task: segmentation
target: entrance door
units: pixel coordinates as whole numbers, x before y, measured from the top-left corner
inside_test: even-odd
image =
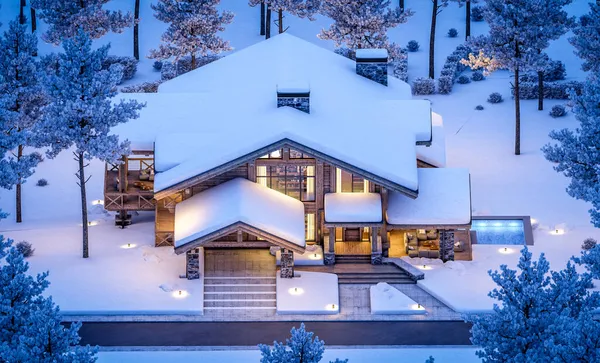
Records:
[[[345,233],[344,240],[347,241],[361,241],[361,237],[360,228],[345,228]]]

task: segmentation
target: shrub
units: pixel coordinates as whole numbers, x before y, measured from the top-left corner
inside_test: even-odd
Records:
[[[458,36],[458,32],[457,29],[453,28],[451,28],[450,30],[449,28],[448,34],[447,32],[448,36],[448,37],[453,38],[457,37]]]
[[[490,94],[487,100],[487,102],[494,104],[495,104],[503,102],[503,98],[501,94],[497,92],[495,92]]]
[[[446,64],[440,73],[442,77],[443,76],[448,76],[452,78],[454,78],[456,72],[456,68],[454,65],[450,64]]]
[[[553,81],[564,80],[566,77],[566,69],[564,64],[560,61],[556,61],[550,60],[547,66],[544,70],[544,81]]]
[[[590,250],[593,248],[597,245],[597,240],[596,240],[593,238],[587,238],[583,241],[582,248],[584,250]]]
[[[574,81],[567,82],[544,82],[544,99],[569,99],[569,90],[572,89],[578,94],[580,94],[583,86],[582,82]],[[520,83],[519,95],[520,99],[538,99],[538,83],[537,82],[528,82]],[[514,98],[514,88],[510,91]]]
[[[23,257],[27,258],[32,256],[34,252],[34,249],[30,243],[26,241],[21,241],[16,244],[15,247],[23,256]]]
[[[442,75],[438,80],[438,93],[443,94],[450,94],[452,90],[453,82],[453,77],[451,76],[446,76]]]
[[[161,80],[165,81],[174,78],[179,75],[187,73],[191,70],[191,57],[183,57],[176,62],[171,63],[169,62],[164,62],[161,69]],[[215,55],[211,54],[206,56],[197,58],[196,61],[196,68],[199,68],[203,66],[221,58],[221,55]]]
[[[408,42],[407,46],[407,50],[410,52],[416,52],[418,51],[420,46],[418,42],[414,40],[412,40]]]
[[[158,86],[163,82],[161,81],[157,81],[153,82],[145,82],[140,84],[123,87],[119,90],[123,93],[156,93],[158,90]]]
[[[474,81],[481,81],[485,79],[485,78],[482,71],[476,70],[475,72],[474,70],[471,76],[471,79]]]
[[[483,8],[481,7],[476,6],[471,9],[471,20],[475,22],[480,22],[484,20],[483,13]]]
[[[161,71],[163,64],[163,62],[161,61],[155,61],[153,64],[153,69],[156,71]]]
[[[43,187],[48,185],[48,181],[46,179],[42,178],[37,181],[36,185],[40,187]]]
[[[554,118],[561,117],[565,116],[567,112],[565,106],[561,105],[554,105],[549,113],[550,116]]]
[[[477,105],[475,108],[475,110],[482,111],[480,110],[484,110],[484,107],[481,105]]]
[[[430,78],[423,78],[419,77],[413,81],[412,90],[413,95],[430,95],[435,93],[435,81]]]
[[[133,57],[123,56],[108,56],[102,63],[102,69],[109,70],[113,65],[117,64],[122,66],[123,74],[119,84],[126,80],[133,78],[137,70],[138,60]]]
[[[460,75],[457,80],[457,83],[462,84],[467,84],[471,82],[471,80],[468,76],[464,75]]]

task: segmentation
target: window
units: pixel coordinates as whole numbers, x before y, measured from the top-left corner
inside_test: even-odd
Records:
[[[290,159],[314,159],[310,155],[304,154],[302,152],[292,149],[290,149],[290,153],[289,155]]]
[[[315,241],[315,213],[307,213],[309,214],[305,214],[305,236],[306,241]]]
[[[350,193],[353,192],[365,193],[369,192],[369,182],[361,177],[352,174],[342,170],[336,167],[336,192]]]
[[[282,157],[282,149],[279,149],[268,154],[261,156],[260,159],[281,159]]]
[[[266,166],[260,165],[256,167],[256,181],[260,184],[302,201],[315,201],[315,167],[311,165],[303,166]]]

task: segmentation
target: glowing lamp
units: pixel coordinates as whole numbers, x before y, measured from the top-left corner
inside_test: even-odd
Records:
[[[504,254],[511,254],[515,251],[514,250],[510,248],[504,247],[505,248],[500,248],[498,251],[499,253]]]
[[[413,304],[412,306],[411,304],[411,309],[414,310],[425,310],[424,306],[423,306],[420,304]]]
[[[294,288],[291,288],[287,291],[292,295],[300,295],[305,291],[301,288],[297,287],[292,287]]]
[[[332,311],[337,311],[338,307],[336,304],[332,303],[333,304],[328,304],[326,307],[327,310]]]
[[[104,201],[99,199],[98,200],[94,200],[90,203],[93,205],[104,205]]]
[[[121,248],[125,249],[129,249],[137,247],[135,246],[137,245],[132,243],[128,243],[120,246],[122,247]]]
[[[174,297],[180,299],[187,297],[190,294],[185,290],[176,290],[178,291],[174,291],[172,295]]]

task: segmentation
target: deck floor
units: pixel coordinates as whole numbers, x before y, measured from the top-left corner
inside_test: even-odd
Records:
[[[300,271],[325,272],[326,273],[377,273],[396,272],[400,272],[401,270],[395,266],[391,265],[353,264],[345,264],[324,265],[312,266],[295,266],[295,270]]]
[[[335,242],[335,251],[336,255],[371,255],[371,242],[357,242],[351,241],[353,242]]]

